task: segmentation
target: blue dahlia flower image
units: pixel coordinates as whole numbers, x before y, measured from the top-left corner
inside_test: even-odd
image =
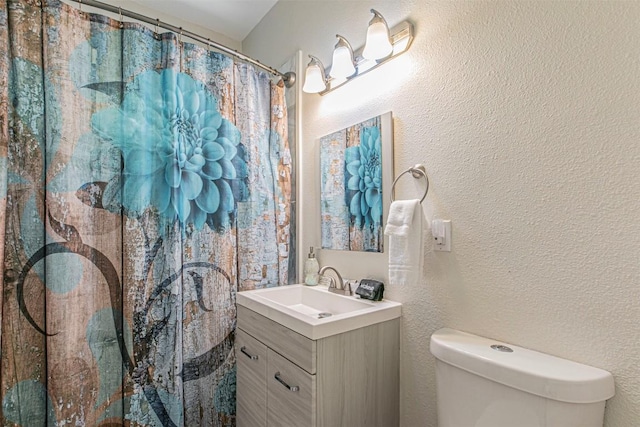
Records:
[[[201,229],[206,222],[211,228],[218,229],[227,225],[231,214],[235,211],[235,203],[246,195],[244,180],[247,176],[244,150],[240,144],[240,134],[237,128],[219,113],[216,99],[205,85],[186,74],[165,68],[162,72],[148,71],[138,75],[127,86],[121,106],[97,111],[92,117],[92,127],[95,133],[110,141],[123,152],[124,165],[121,201],[127,215],[139,216],[151,206],[164,218],[172,222],[178,219],[182,225],[193,224],[196,229]]]
[[[382,215],[382,176],[380,131],[378,127],[364,127],[361,131],[360,145],[348,147],[345,152],[346,174],[346,195],[350,213],[354,217],[356,226],[360,227],[380,225]]]

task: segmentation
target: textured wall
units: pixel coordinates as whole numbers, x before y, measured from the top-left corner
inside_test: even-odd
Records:
[[[392,25],[408,17],[416,25],[417,38],[408,54],[324,97],[303,95],[302,180],[303,246],[319,245],[318,137],[392,109],[395,120],[395,166],[397,173],[418,162],[425,163],[432,184],[424,208],[426,218],[451,218],[453,225],[453,252],[435,253],[426,245],[424,282],[410,287],[388,286],[387,297],[404,303],[402,337],[402,423],[404,427],[436,426],[434,364],[428,349],[430,334],[444,325],[510,342],[609,370],[615,375],[617,394],[606,406],[607,427],[638,425],[640,415],[640,147],[640,2],[437,2],[398,0],[392,1],[280,1],[242,44],[245,52],[273,65],[284,62],[297,48],[318,56],[328,65],[336,31],[347,37],[356,48],[362,45],[370,7],[378,8]],[[347,277],[364,276],[386,278],[386,255],[321,251],[320,263],[334,265]],[[408,179],[399,184],[398,197],[414,197],[420,190]]]

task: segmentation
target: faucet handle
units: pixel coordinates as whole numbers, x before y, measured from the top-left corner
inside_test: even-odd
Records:
[[[346,294],[348,290],[348,295],[353,295],[354,293],[353,287],[352,284],[353,284],[357,287],[359,283],[359,280],[345,280],[344,282],[345,294]]]
[[[337,286],[332,286],[327,289],[331,292],[346,296],[353,296],[353,293],[351,285],[351,281],[344,281],[342,285],[342,288],[338,288]],[[333,283],[335,283],[335,281],[331,277]]]
[[[350,296],[354,294],[353,293],[351,286],[351,282],[349,281],[345,281],[343,288],[344,295]]]
[[[332,277],[321,274],[319,277],[318,284],[323,286],[327,286],[329,288],[335,288],[335,281]]]

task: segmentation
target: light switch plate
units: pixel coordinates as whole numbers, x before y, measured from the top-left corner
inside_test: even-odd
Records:
[[[444,228],[444,236],[440,237],[434,237],[434,251],[442,251],[451,252],[451,243],[452,231],[451,220],[433,220],[434,223],[440,222],[442,224],[438,226]]]

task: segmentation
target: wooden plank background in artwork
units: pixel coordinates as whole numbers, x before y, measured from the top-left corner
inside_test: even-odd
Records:
[[[280,79],[277,83],[271,82],[271,135],[270,154],[272,159],[271,163],[273,168],[276,223],[276,235],[278,259],[278,285],[284,285],[289,284],[290,272],[289,273],[290,258],[295,256],[290,248],[291,240],[292,200],[292,160],[288,135],[288,111],[286,103],[284,82]]]
[[[231,426],[235,421],[225,408],[217,407],[221,403],[234,401],[233,390],[226,387],[226,381],[235,374],[235,355],[233,348],[236,311],[235,306],[235,295],[237,291],[237,256],[238,248],[236,227],[231,222],[224,232],[218,232],[205,225],[201,231],[187,234],[183,239],[182,263],[186,266],[198,263],[216,266],[222,270],[224,274],[216,270],[200,268],[184,269],[182,277],[182,347],[183,367],[180,375],[183,382],[184,420],[185,425],[212,426]],[[215,56],[200,48],[184,49],[182,71],[205,83],[218,101],[218,108],[224,118],[233,123],[238,122],[235,109],[234,67],[231,62],[221,69]],[[197,294],[198,282],[202,282],[202,295]]]
[[[53,148],[54,128],[60,126],[60,145],[55,151],[47,152],[46,177],[48,188],[46,195],[46,207],[48,211],[47,244],[72,242],[75,253],[47,256],[45,266],[47,332],[54,335],[47,338],[47,394],[54,404],[48,410],[58,423],[66,425],[82,424],[98,426],[105,419],[122,419],[122,405],[111,406],[122,399],[123,366],[114,321],[120,323],[113,314],[114,309],[121,313],[121,291],[119,284],[122,271],[122,220],[120,215],[90,206],[83,202],[76,192],[80,186],[76,182],[88,183],[92,181],[91,176],[65,175],[65,180],[55,176],[70,163],[78,142],[86,134],[91,134],[91,116],[96,107],[95,101],[80,96],[70,73],[83,67],[91,68],[90,57],[84,63],[76,59],[71,67],[70,57],[76,46],[88,40],[97,27],[102,31],[118,31],[118,22],[92,23],[79,17],[79,12],[70,8],[68,13],[59,13],[60,8],[43,8],[46,79],[53,85],[45,90],[47,100],[57,98],[58,104],[46,101],[47,135],[47,149]],[[63,276],[71,279],[66,287],[58,288],[57,282]],[[121,68],[119,56],[113,65]],[[58,188],[67,188],[72,191],[63,191]],[[102,268],[97,268],[96,263],[102,264]]]
[[[0,313],[2,313],[5,270],[4,259],[6,221],[7,196],[6,192],[8,176],[7,165],[7,151],[9,136],[8,114],[9,102],[8,80],[10,63],[9,62],[9,41],[6,3],[0,3]],[[2,320],[0,316],[0,353],[2,349]],[[2,394],[0,387],[0,399]]]
[[[283,163],[290,162],[281,150],[285,148],[278,140],[281,136],[273,135],[273,131],[283,128],[280,120],[284,119],[286,124],[286,108],[281,113],[276,111],[276,116],[282,115],[275,124],[271,122],[274,115],[260,113],[272,111],[277,106],[272,101],[272,88],[259,82],[269,82],[269,76],[263,73],[249,72],[250,68],[244,64],[237,64],[235,73],[236,87],[236,107],[237,126],[242,136],[242,143],[246,150],[250,191],[249,199],[238,204],[237,224],[238,232],[238,247],[239,291],[278,285],[286,282],[288,263],[283,261],[288,248],[280,245],[288,240],[289,226],[290,219],[284,211],[290,210],[290,188],[280,185],[281,170],[287,169]],[[282,95],[278,95],[277,102],[282,102]]]
[[[346,201],[345,159],[346,137],[346,129],[322,137],[320,141],[321,201],[321,236],[323,249],[349,250],[349,207]]]
[[[383,252],[383,244],[382,225],[380,224],[369,227],[365,226],[361,227],[356,226],[355,217],[351,216],[349,225],[350,237],[350,250],[355,251],[360,251]],[[346,146],[350,147],[359,145],[361,141],[361,137],[362,129],[369,127],[376,127],[380,130],[380,116],[375,117],[361,122],[346,129]],[[381,190],[381,197],[384,197],[384,192]]]
[[[44,225],[45,209],[42,188],[45,170],[44,154],[40,148],[45,146],[44,123],[44,103],[27,104],[28,99],[23,98],[12,100],[11,121],[12,144],[8,147],[8,160],[19,172],[22,184],[8,187],[6,199],[7,208],[5,212],[6,230],[4,236],[4,261],[2,321],[1,376],[0,398],[3,403],[0,420],[5,427],[15,424],[4,416],[9,412],[13,420],[36,427],[43,426],[46,421],[37,413],[46,409],[46,402],[39,393],[46,389],[46,345],[44,336],[31,326],[20,310],[17,297],[19,278],[23,266],[36,251],[45,245],[45,232]],[[42,70],[41,26],[32,26],[32,21],[41,22],[41,9],[27,1],[20,7],[10,8],[2,1],[3,14],[8,12],[8,24],[12,29],[11,55],[19,55]],[[45,328],[45,296],[44,285],[37,270],[44,272],[41,264],[33,269],[24,282],[24,297],[35,323]],[[43,91],[43,81],[29,81],[24,74],[14,75],[14,84],[20,84],[35,96]],[[34,130],[19,119],[16,113],[17,108],[29,113]],[[33,410],[21,411],[19,407],[21,398],[33,401]],[[30,227],[29,237],[21,235],[25,227]]]

